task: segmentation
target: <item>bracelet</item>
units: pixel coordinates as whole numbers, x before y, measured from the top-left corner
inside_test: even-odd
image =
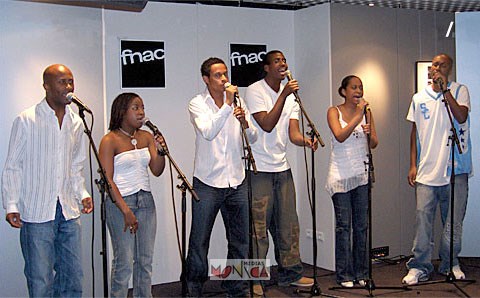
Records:
[[[447,90],[442,91],[443,96],[444,95],[448,92],[450,92],[450,89],[445,89]]]

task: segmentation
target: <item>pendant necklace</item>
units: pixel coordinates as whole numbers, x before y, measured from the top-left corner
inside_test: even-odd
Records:
[[[135,137],[136,129],[132,135],[131,135],[120,127],[119,130],[124,134],[129,137],[130,137],[131,141],[130,141],[133,146],[134,146],[136,150],[137,148],[137,139]]]

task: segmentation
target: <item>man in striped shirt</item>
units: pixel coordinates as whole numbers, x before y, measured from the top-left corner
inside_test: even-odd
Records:
[[[90,213],[93,209],[93,202],[85,188],[82,174],[84,162],[86,158],[86,140],[81,119],[69,106],[70,102],[66,97],[67,93],[73,92],[74,84],[72,72],[65,65],[55,64],[46,68],[43,74],[43,86],[46,92],[45,98],[39,103],[22,112],[14,121],[11,134],[8,154],[2,177],[2,188],[3,206],[6,210],[6,220],[13,228],[20,228],[20,243],[25,262],[25,273],[30,297],[78,297],[82,296],[81,229],[79,217],[81,213]]]

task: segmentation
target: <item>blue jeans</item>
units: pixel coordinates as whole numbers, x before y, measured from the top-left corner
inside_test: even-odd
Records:
[[[252,210],[252,214],[254,225],[253,248],[254,258],[262,259],[266,259],[269,246],[268,230],[270,231],[275,247],[275,258],[278,265],[278,284],[282,286],[286,286],[302,277],[303,271],[299,250],[299,224],[296,209],[296,197],[292,174],[290,169],[282,172],[258,172],[256,176],[252,176],[252,189],[253,195]]]
[[[336,279],[338,283],[357,280],[367,279],[368,275],[368,248],[367,241],[368,215],[368,185],[364,185],[356,188],[345,193],[335,193],[332,197],[336,217],[335,240],[335,255]],[[353,238],[351,241],[351,234]]]
[[[30,297],[82,297],[82,282],[83,276],[81,258],[81,227],[79,218],[69,220],[65,220],[60,203],[57,201],[55,220],[42,223],[35,223],[23,222],[20,232],[20,239],[21,247],[25,263],[24,273],[26,277],[29,294]]]
[[[152,297],[151,288],[152,265],[157,222],[155,203],[151,192],[141,190],[136,193],[123,198],[138,220],[138,229],[135,234],[131,234],[129,230],[124,233],[124,217],[120,210],[110,199],[106,203],[106,219],[111,239],[113,251],[113,257],[111,269],[111,297],[127,297],[129,281],[133,272],[133,297]]]
[[[192,221],[189,242],[186,277],[190,296],[198,297],[202,296],[203,283],[208,279],[208,262],[207,258],[211,234],[216,217],[219,211],[221,212],[225,228],[228,245],[227,259],[248,259],[249,235],[248,210],[248,201],[247,186],[245,180],[236,189],[232,188],[217,188],[209,186],[203,183],[194,176],[193,183],[193,187],[201,201],[192,201]],[[241,280],[224,280],[222,285],[230,296],[245,296],[246,292],[246,282]]]
[[[407,263],[407,269],[415,268],[421,270],[430,275],[434,268],[431,262],[434,245],[433,236],[433,226],[437,205],[440,205],[441,219],[442,217],[443,230],[439,253],[441,260],[438,272],[447,273],[450,267],[449,259],[450,255],[450,184],[442,186],[430,186],[416,183],[416,197],[417,201],[416,214],[416,233],[412,249],[413,257]],[[458,255],[461,250],[461,243],[463,224],[463,220],[465,216],[468,194],[468,174],[455,175],[454,212],[454,221],[453,266],[458,265]]]

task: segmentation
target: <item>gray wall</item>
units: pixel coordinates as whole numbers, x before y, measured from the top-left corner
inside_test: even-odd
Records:
[[[415,91],[415,61],[430,60],[437,52],[445,52],[455,57],[455,46],[453,38],[444,38],[449,22],[454,19],[454,14],[423,11],[334,4],[331,10],[331,25],[332,85],[334,104],[341,104],[343,100],[336,91],[343,77],[350,74],[356,74],[362,79],[364,86],[364,97],[370,102],[377,129],[379,145],[373,152],[374,165],[376,178],[372,194],[373,238],[373,247],[390,245],[390,255],[395,256],[400,254],[409,255],[414,235],[415,203],[414,190],[408,186],[406,179],[409,166],[409,139],[411,124],[405,120],[411,98]]]
[[[317,128],[326,146],[317,150],[315,154],[316,204],[317,231],[323,233],[324,241],[318,240],[318,251],[317,266],[334,270],[334,220],[333,209],[330,198],[324,190],[330,151],[329,140],[330,135],[325,116],[326,111],[331,104],[331,94],[330,87],[331,83],[330,38],[330,6],[326,4],[300,10],[295,12],[295,77],[300,83],[299,95],[310,118]],[[299,219],[301,228],[301,255],[303,261],[313,264],[313,244],[312,239],[306,237],[306,229],[312,229],[312,218],[310,206],[308,199],[306,170],[303,150],[295,159],[297,181],[301,182],[296,184],[297,194]],[[307,167],[309,172],[308,182],[311,183],[311,153],[308,149],[306,152],[308,163]],[[309,127],[305,127],[305,131],[309,131]]]

